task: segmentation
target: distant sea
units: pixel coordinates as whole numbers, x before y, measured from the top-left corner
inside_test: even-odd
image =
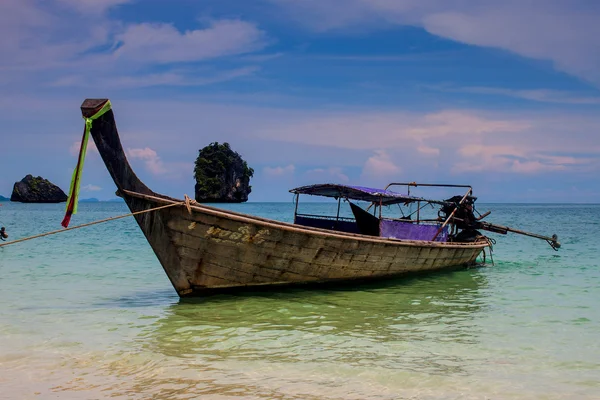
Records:
[[[491,210],[490,221],[540,233],[558,235],[564,247],[555,253],[544,241],[513,235],[495,235],[494,265],[455,272],[351,287],[221,295],[192,301],[179,299],[134,220],[129,218],[0,248],[0,399],[234,399],[600,399],[600,205],[479,204],[480,211]],[[0,209],[0,223],[14,239],[61,228],[64,204],[30,204],[4,203]],[[294,206],[290,203],[248,203],[226,206],[241,212],[290,222]],[[124,203],[82,203],[72,225],[127,213]],[[303,211],[322,211],[323,204],[308,203]]]

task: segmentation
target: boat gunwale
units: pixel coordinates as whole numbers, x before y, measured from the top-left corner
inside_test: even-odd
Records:
[[[489,243],[485,241],[458,243],[437,242],[375,237],[358,234],[342,232],[333,232],[325,229],[319,228],[301,226],[291,223],[269,219],[198,204],[190,204],[190,208],[199,211],[206,212],[218,217],[232,219],[240,222],[257,224],[262,226],[294,232],[299,232],[334,238],[356,240],[371,243],[380,243],[394,245],[396,246],[401,245],[412,247],[426,247],[456,249],[475,249],[488,247]],[[179,203],[185,203],[185,201],[168,197],[160,197],[144,194],[122,189],[121,192],[132,197],[158,202],[170,204]]]

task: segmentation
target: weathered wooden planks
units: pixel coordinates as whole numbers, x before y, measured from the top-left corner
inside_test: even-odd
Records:
[[[182,207],[162,211],[171,244],[177,248],[181,266],[193,291],[198,292],[212,287],[243,286],[337,280],[372,278],[399,275],[404,273],[428,271],[471,264],[485,245],[480,244],[468,246],[447,246],[438,243],[434,246],[404,246],[398,240],[388,244],[384,241],[360,241],[351,236],[346,239],[327,240],[327,236],[315,236],[303,229],[281,230],[267,229],[258,222],[229,220],[224,217],[201,212],[203,208],[195,209],[191,216]]]
[[[348,280],[395,276],[408,273],[432,271],[466,265],[473,263],[486,244],[458,245],[432,244],[425,242],[420,246],[416,242],[405,243],[401,241],[367,240],[350,235],[345,239],[337,237],[330,240],[326,235],[315,235],[308,229],[277,229],[277,223],[266,226],[259,221],[226,219],[223,215],[210,214],[211,210],[194,207],[191,215],[182,206],[156,212],[138,221],[147,234],[148,239],[163,264],[162,255],[169,253],[169,249],[176,249],[177,259],[174,264],[162,265],[180,295],[196,295],[208,290],[274,284],[286,284]],[[161,200],[151,201],[144,208],[156,207]],[[133,205],[144,197],[129,196]]]

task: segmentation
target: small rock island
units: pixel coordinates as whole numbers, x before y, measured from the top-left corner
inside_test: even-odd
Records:
[[[29,174],[19,182],[14,183],[13,191],[10,200],[14,202],[31,203],[58,203],[67,201],[67,196],[63,190],[46,179],[39,177],[34,177],[30,174]]]
[[[228,143],[219,144],[218,142],[214,142],[199,151],[195,164],[194,174],[196,182],[195,189],[195,199],[199,202],[230,203],[237,203],[246,202],[251,191],[250,180],[254,173],[253,169],[248,167],[247,162],[243,160],[239,154],[231,149]]]

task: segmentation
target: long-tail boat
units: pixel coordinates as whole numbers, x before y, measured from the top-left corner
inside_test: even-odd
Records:
[[[491,242],[478,229],[504,233],[517,230],[483,222],[473,214],[475,198],[471,186],[449,185],[390,184],[384,189],[329,184],[306,186],[290,190],[297,196],[304,194],[338,198],[338,214],[330,217],[300,214],[296,205],[293,224],[252,216],[199,204],[194,204],[155,193],[139,180],[129,164],[121,144],[110,103],[107,99],[88,99],[80,106],[86,125],[107,168],[118,189],[117,193],[124,199],[136,220],[178,294],[182,297],[203,295],[214,292],[266,286],[338,282],[388,278],[411,273],[422,273],[471,266]],[[410,188],[417,186],[442,186],[465,189],[467,193],[445,200],[432,200],[410,195]],[[416,214],[392,218],[383,216],[382,209],[391,205],[416,205]],[[420,214],[426,205],[439,207],[437,218],[424,219]],[[343,199],[351,205],[352,217],[340,216],[339,205]],[[406,185],[409,193],[398,193],[388,188],[394,185]],[[556,238],[529,234],[546,240],[555,248],[559,246]],[[370,205],[366,210],[357,204],[362,201]],[[179,206],[159,208],[172,204]],[[138,212],[158,208],[151,212]]]

